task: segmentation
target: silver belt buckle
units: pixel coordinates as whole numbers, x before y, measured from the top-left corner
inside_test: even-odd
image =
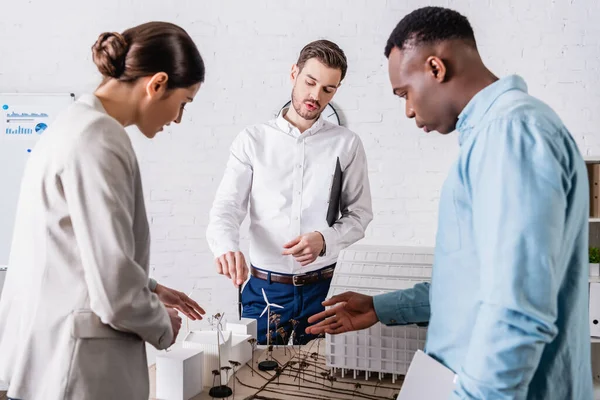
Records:
[[[299,287],[304,286],[304,283],[297,283],[297,282],[296,278],[299,277],[307,275],[305,274],[301,274],[297,275],[293,275],[292,277],[292,281],[294,286]]]

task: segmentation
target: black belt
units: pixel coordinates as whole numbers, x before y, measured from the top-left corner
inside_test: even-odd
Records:
[[[287,284],[291,284],[295,286],[301,286],[327,280],[332,278],[334,274],[335,264],[316,271],[309,272],[304,274],[290,275],[284,275],[272,272],[266,272],[258,269],[253,266],[250,269],[251,275],[262,280],[269,280],[269,273],[270,275],[270,281],[273,282]]]

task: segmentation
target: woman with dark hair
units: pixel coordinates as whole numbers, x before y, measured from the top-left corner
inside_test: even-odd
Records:
[[[149,280],[149,230],[137,159],[124,127],[134,125],[150,139],[172,122],[180,123],[185,105],[192,101],[204,79],[205,69],[200,53],[190,37],[182,28],[169,23],[151,22],[117,33],[102,33],[92,48],[93,60],[105,79],[93,94],[82,96],[59,116],[41,138],[31,155],[23,177],[7,277],[0,305],[0,380],[9,382],[8,396],[24,400],[73,399],[148,399],[149,385],[145,341],[160,349],[166,349],[174,342],[182,322],[175,308],[195,320],[205,312],[187,296]]]

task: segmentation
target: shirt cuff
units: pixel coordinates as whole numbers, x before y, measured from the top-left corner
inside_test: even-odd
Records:
[[[337,254],[337,238],[338,234],[336,230],[332,228],[328,228],[318,232],[323,236],[326,250],[323,256],[328,256]]]
[[[394,292],[373,296],[373,304],[377,315],[380,322],[388,326],[399,325],[405,325],[406,322],[398,308],[398,295]]]
[[[216,259],[227,253],[241,251],[239,245],[233,242],[227,243],[226,241],[224,244],[222,243],[218,245],[216,244],[212,245],[211,248],[214,258]]]
[[[149,281],[148,286],[150,290],[150,291],[155,292],[156,287],[157,285],[157,281],[154,279],[153,278],[149,278]]]

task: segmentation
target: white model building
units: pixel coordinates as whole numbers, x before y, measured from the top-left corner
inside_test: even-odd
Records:
[[[341,252],[327,298],[346,291],[353,291],[364,294],[373,295],[413,287],[415,283],[430,281],[433,262],[433,247],[409,247],[355,245]],[[394,381],[397,375],[405,375],[417,349],[424,350],[427,329],[414,325],[389,327],[378,323],[369,329],[337,335],[326,335],[326,350],[327,366],[333,369],[341,369],[342,375],[348,370],[353,371],[355,377],[359,371],[364,371],[367,379],[371,373],[391,373]],[[600,267],[592,264],[590,268],[590,329],[593,343],[600,342],[600,290]],[[600,345],[592,358],[595,379],[600,379]]]
[[[230,360],[239,362],[242,366],[252,359],[252,345],[247,341],[251,338],[256,338],[256,320],[243,318],[240,322],[236,320],[227,323],[227,330],[207,330],[191,331],[187,333],[181,346],[185,349],[197,349],[202,350],[204,366],[201,373],[204,387],[212,387],[213,381],[212,370],[220,370],[220,367],[231,367]],[[233,374],[233,369],[228,375],[223,371],[221,371],[221,385],[227,385]],[[219,366],[219,354],[221,362]]]
[[[203,378],[202,379],[205,387],[212,387],[213,379],[212,370],[220,370],[221,367],[230,366],[228,362],[231,349],[232,334],[228,331],[222,331],[222,337],[218,338],[219,331],[202,330],[204,331],[191,331],[187,333],[182,344],[183,348],[193,348],[202,350],[204,354]],[[227,382],[225,374],[222,374],[221,383],[226,386]],[[219,351],[221,363],[219,364]]]
[[[159,353],[156,358],[156,398],[164,400],[188,400],[199,394],[203,389],[203,380],[204,378],[202,373],[204,364],[203,351],[199,349],[185,348],[178,348],[176,349]]]
[[[226,322],[226,330],[231,331],[235,335],[249,335],[253,338],[257,338],[257,320],[250,318],[242,318],[239,320],[235,320],[231,322]]]
[[[430,281],[432,269],[434,249],[429,247],[409,247],[356,245],[341,251],[327,298],[349,290],[370,296],[412,287],[417,283]],[[380,377],[385,373],[391,374],[394,381],[397,375],[402,375],[406,373],[416,351],[424,349],[427,329],[415,325],[390,327],[378,323],[368,329],[336,335],[326,335],[326,365],[334,370],[341,369],[342,377],[350,370],[356,380],[358,372],[365,371],[365,380],[373,373],[377,373]]]
[[[243,366],[252,359],[252,346],[249,342],[250,338],[257,339],[257,320],[249,318],[242,318],[239,320],[234,320],[226,323],[226,329],[232,333],[232,346],[230,354],[230,360],[237,361]]]

